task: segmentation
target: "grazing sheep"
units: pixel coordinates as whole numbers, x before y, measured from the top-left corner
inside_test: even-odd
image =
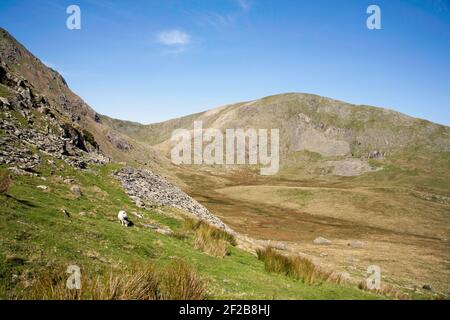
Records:
[[[128,227],[130,225],[130,221],[128,219],[127,213],[125,211],[121,210],[120,212],[119,210],[118,217],[119,221],[121,222],[122,226]]]

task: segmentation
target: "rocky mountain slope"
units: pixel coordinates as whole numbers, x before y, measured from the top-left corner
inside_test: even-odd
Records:
[[[46,161],[51,164],[56,160],[62,160],[80,170],[87,170],[91,164],[104,164],[114,161],[126,160],[126,163],[141,167],[147,167],[147,170],[129,168],[119,171],[116,175],[130,195],[138,201],[151,200],[158,204],[173,206],[181,209],[224,229],[231,230],[204,207],[161,176],[153,174],[148,168],[155,167],[164,172],[161,165],[164,161],[151,148],[143,146],[102,124],[99,115],[69,89],[64,79],[55,71],[46,67],[5,31],[0,29],[0,88],[1,128],[0,164],[6,164],[10,171],[20,174],[34,175],[34,168]],[[45,161],[42,155],[50,156]],[[145,165],[138,160],[145,159]]]
[[[3,134],[1,138],[1,151],[0,163],[15,164],[19,167],[15,169],[30,172],[41,162],[40,155],[32,150],[38,150],[43,153],[50,155],[58,159],[63,159],[81,169],[85,169],[88,163],[106,164],[110,159],[102,154],[97,143],[89,132],[67,121],[62,114],[55,114],[52,110],[46,96],[38,94],[32,85],[25,79],[21,79],[9,72],[7,65],[1,60],[0,71],[0,82],[5,93],[0,99],[0,106],[2,110],[2,121],[0,125]]]
[[[273,96],[253,101],[223,106],[209,111],[155,124],[145,125],[102,117],[105,123],[126,135],[161,150],[167,155],[173,144],[169,140],[174,129],[183,128],[192,130],[194,121],[203,121],[203,129],[216,128],[223,132],[227,129],[243,128],[266,129],[276,128],[280,130],[281,165],[285,168],[294,167],[299,161],[298,156],[307,153],[318,155],[322,161],[320,173],[326,173],[340,175],[356,175],[373,170],[367,161],[371,159],[382,159],[386,157],[395,157],[407,150],[413,150],[417,153],[450,152],[450,128],[423,120],[413,118],[395,111],[367,106],[357,106],[327,98],[308,94],[293,93]]]
[[[130,164],[156,167],[164,165],[165,160],[161,158],[151,149],[101,123],[100,116],[78,96],[71,91],[63,77],[56,71],[48,67],[26,49],[5,30],[0,27],[0,58],[6,71],[12,74],[17,78],[23,79],[37,95],[45,97],[46,108],[57,117],[57,121],[69,123],[74,127],[81,129],[81,133],[93,138],[99,150],[116,161],[124,161]],[[4,83],[0,89],[4,97],[15,95],[14,88],[8,89],[9,83]]]

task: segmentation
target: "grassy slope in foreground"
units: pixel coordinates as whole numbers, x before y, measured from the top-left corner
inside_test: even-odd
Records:
[[[200,275],[207,281],[209,298],[226,299],[234,298],[243,299],[369,299],[381,297],[361,291],[354,287],[326,283],[319,285],[307,285],[280,275],[266,273],[262,262],[252,255],[233,247],[230,255],[223,259],[209,256],[193,248],[191,237],[183,240],[172,236],[163,235],[141,227],[136,217],[132,217],[137,226],[130,228],[121,227],[116,218],[118,210],[122,209],[143,212],[147,221],[156,221],[175,229],[180,228],[180,220],[152,211],[143,211],[135,207],[111,176],[111,171],[117,168],[114,164],[95,168],[90,172],[76,171],[59,161],[50,173],[48,166],[38,170],[42,177],[16,176],[7,196],[1,194],[0,227],[2,236],[0,242],[0,298],[10,298],[17,284],[26,282],[29,277],[57,265],[78,264],[84,270],[100,275],[135,263],[153,263],[162,268],[176,257],[183,259],[199,271]],[[83,194],[80,198],[75,197],[63,180],[70,177],[81,187]],[[70,213],[70,219],[61,212],[62,207]],[[45,191],[36,187],[43,184],[49,188]]]

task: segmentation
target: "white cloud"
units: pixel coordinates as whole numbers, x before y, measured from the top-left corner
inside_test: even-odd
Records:
[[[175,30],[170,30],[162,31],[157,34],[157,41],[162,44],[169,46],[174,46],[187,45],[190,43],[191,37],[186,33],[182,31],[174,29]]]

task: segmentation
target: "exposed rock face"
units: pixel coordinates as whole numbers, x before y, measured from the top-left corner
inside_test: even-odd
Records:
[[[0,98],[0,107],[2,107],[2,110],[4,106],[6,108],[4,109],[9,109],[10,105],[8,99],[1,97]]]
[[[350,143],[345,139],[349,139],[350,134],[349,130],[333,127],[326,128],[323,123],[313,124],[311,120],[307,115],[300,113],[298,117],[290,119],[287,125],[290,147],[291,151],[309,151],[318,153],[324,156],[345,156],[351,153]]]
[[[120,138],[119,136],[109,132],[106,136],[106,137],[110,143],[111,142],[117,149],[124,151],[127,151],[133,149],[133,146],[124,139]]]
[[[72,146],[73,146],[86,152],[88,151],[87,146],[86,148],[85,140],[81,132],[68,123],[64,123],[61,127],[62,131],[62,138],[66,139],[66,141],[70,141]]]
[[[0,83],[7,88],[11,94],[9,98],[2,98],[0,107],[2,112],[0,128],[4,134],[0,138],[0,164],[12,164],[23,170],[31,170],[41,162],[40,152],[63,160],[77,168],[85,168],[90,163],[96,163],[101,164],[106,163],[110,160],[102,154],[92,137],[87,140],[85,134],[67,121],[62,115],[57,115],[45,97],[35,93],[33,86],[25,80],[18,77],[9,72],[8,67],[2,62],[0,66]]]
[[[210,224],[234,234],[234,232],[218,218],[202,205],[164,178],[148,170],[141,170],[130,168],[123,168],[114,174],[116,178],[120,181],[127,194],[138,204],[144,204],[147,202],[152,202],[177,208],[190,213]]]
[[[5,30],[0,27],[0,60],[10,67],[14,66],[14,71],[33,85],[35,91],[46,96],[48,100],[54,104],[54,108],[63,113],[73,120],[77,120],[83,117],[94,119],[95,112],[68,88],[67,84],[63,77],[56,71],[43,64],[40,60],[33,55]],[[25,91],[23,94],[28,95]],[[0,70],[0,78],[2,77]]]

